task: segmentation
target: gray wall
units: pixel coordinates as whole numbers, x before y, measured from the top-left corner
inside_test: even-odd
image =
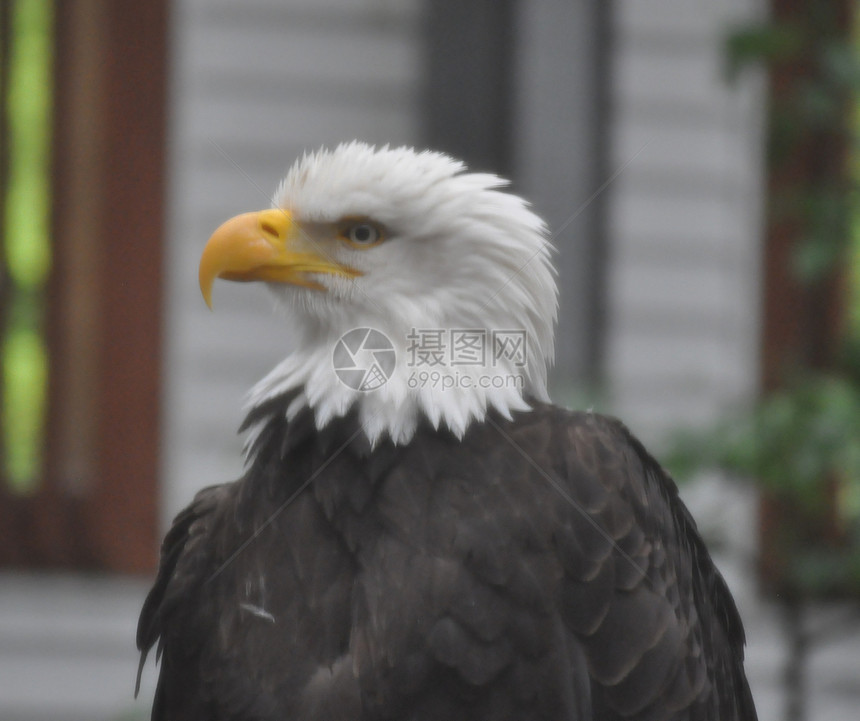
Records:
[[[197,287],[197,262],[206,239],[219,224],[238,212],[268,207],[272,192],[292,161],[304,151],[354,138],[393,144],[418,142],[419,35],[420,19],[418,0],[257,0],[239,3],[232,0],[178,0],[173,7],[168,249],[165,318],[166,335],[162,494],[164,524],[202,486],[233,479],[241,472],[241,439],[236,435],[246,391],[291,348],[284,322],[274,317],[268,295],[257,285],[217,283],[212,314],[205,307]]]
[[[611,407],[649,442],[675,427],[709,422],[727,408],[749,399],[757,387],[762,159],[763,78],[748,76],[736,87],[727,86],[723,73],[723,41],[730,28],[759,14],[759,0],[619,0],[615,3],[612,90],[613,121],[610,130],[611,166],[621,172],[608,190],[609,253],[606,373],[610,383]]]

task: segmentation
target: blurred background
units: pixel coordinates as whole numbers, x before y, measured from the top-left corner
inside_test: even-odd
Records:
[[[220,285],[216,314],[207,310],[196,287],[198,256],[211,231],[232,214],[266,207],[278,181],[300,153],[349,139],[433,147],[505,176],[548,222],[557,251],[561,300],[553,394],[558,403],[617,414],[671,466],[736,596],[750,639],[747,667],[761,719],[855,719],[860,698],[860,539],[860,372],[855,349],[860,325],[859,227],[853,207],[860,80],[853,0],[769,0],[242,0],[0,0],[0,364],[0,717],[8,721],[146,718],[155,680],[151,660],[139,701],[131,700],[136,667],[133,631],[169,520],[202,487],[241,473],[240,422],[245,391],[290,350],[290,338],[259,286]]]

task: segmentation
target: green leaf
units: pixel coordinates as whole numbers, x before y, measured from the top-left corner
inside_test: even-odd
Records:
[[[728,80],[736,80],[742,70],[752,65],[767,62],[781,61],[796,55],[803,48],[803,34],[802,29],[794,25],[761,24],[742,27],[731,31],[725,41],[726,75]]]

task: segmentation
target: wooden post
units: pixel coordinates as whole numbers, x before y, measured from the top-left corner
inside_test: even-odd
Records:
[[[806,85],[820,76],[823,44],[838,39],[851,41],[853,4],[847,0],[812,3],[799,0],[771,0],[771,18],[776,26],[797,28],[803,35],[801,50],[786,61],[779,61],[771,66],[770,91],[771,98],[768,196],[770,200],[765,241],[761,382],[764,393],[778,390],[793,373],[804,370],[825,370],[833,366],[846,319],[844,268],[836,267],[816,282],[802,284],[794,269],[794,252],[808,231],[803,204],[809,193],[831,186],[846,187],[849,180],[849,128],[852,100],[847,93],[841,104],[845,127],[824,123],[818,126],[805,125],[787,140],[777,129],[786,127],[786,113],[797,112],[799,98]],[[810,524],[809,533],[824,534],[836,543],[838,533],[835,500],[831,479],[822,479],[822,492],[831,494],[833,520],[796,519],[798,509],[791,510],[767,493],[762,499],[760,519],[760,570],[764,584],[785,594],[786,561],[781,540],[781,527],[788,522],[799,534],[798,523]]]

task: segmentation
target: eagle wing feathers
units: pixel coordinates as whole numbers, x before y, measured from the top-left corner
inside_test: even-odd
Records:
[[[464,439],[426,427],[405,447],[351,445],[358,420],[347,419],[322,442],[306,428],[289,430],[284,399],[253,419],[260,425],[252,463],[242,481],[204,490],[176,520],[163,545],[160,573],[142,612],[137,642],[145,654],[158,641],[163,663],[153,718],[346,718],[475,719],[755,719],[742,666],[743,630],[734,604],[670,478],[619,422],[593,414],[568,412],[538,403],[531,412],[474,426]]]

